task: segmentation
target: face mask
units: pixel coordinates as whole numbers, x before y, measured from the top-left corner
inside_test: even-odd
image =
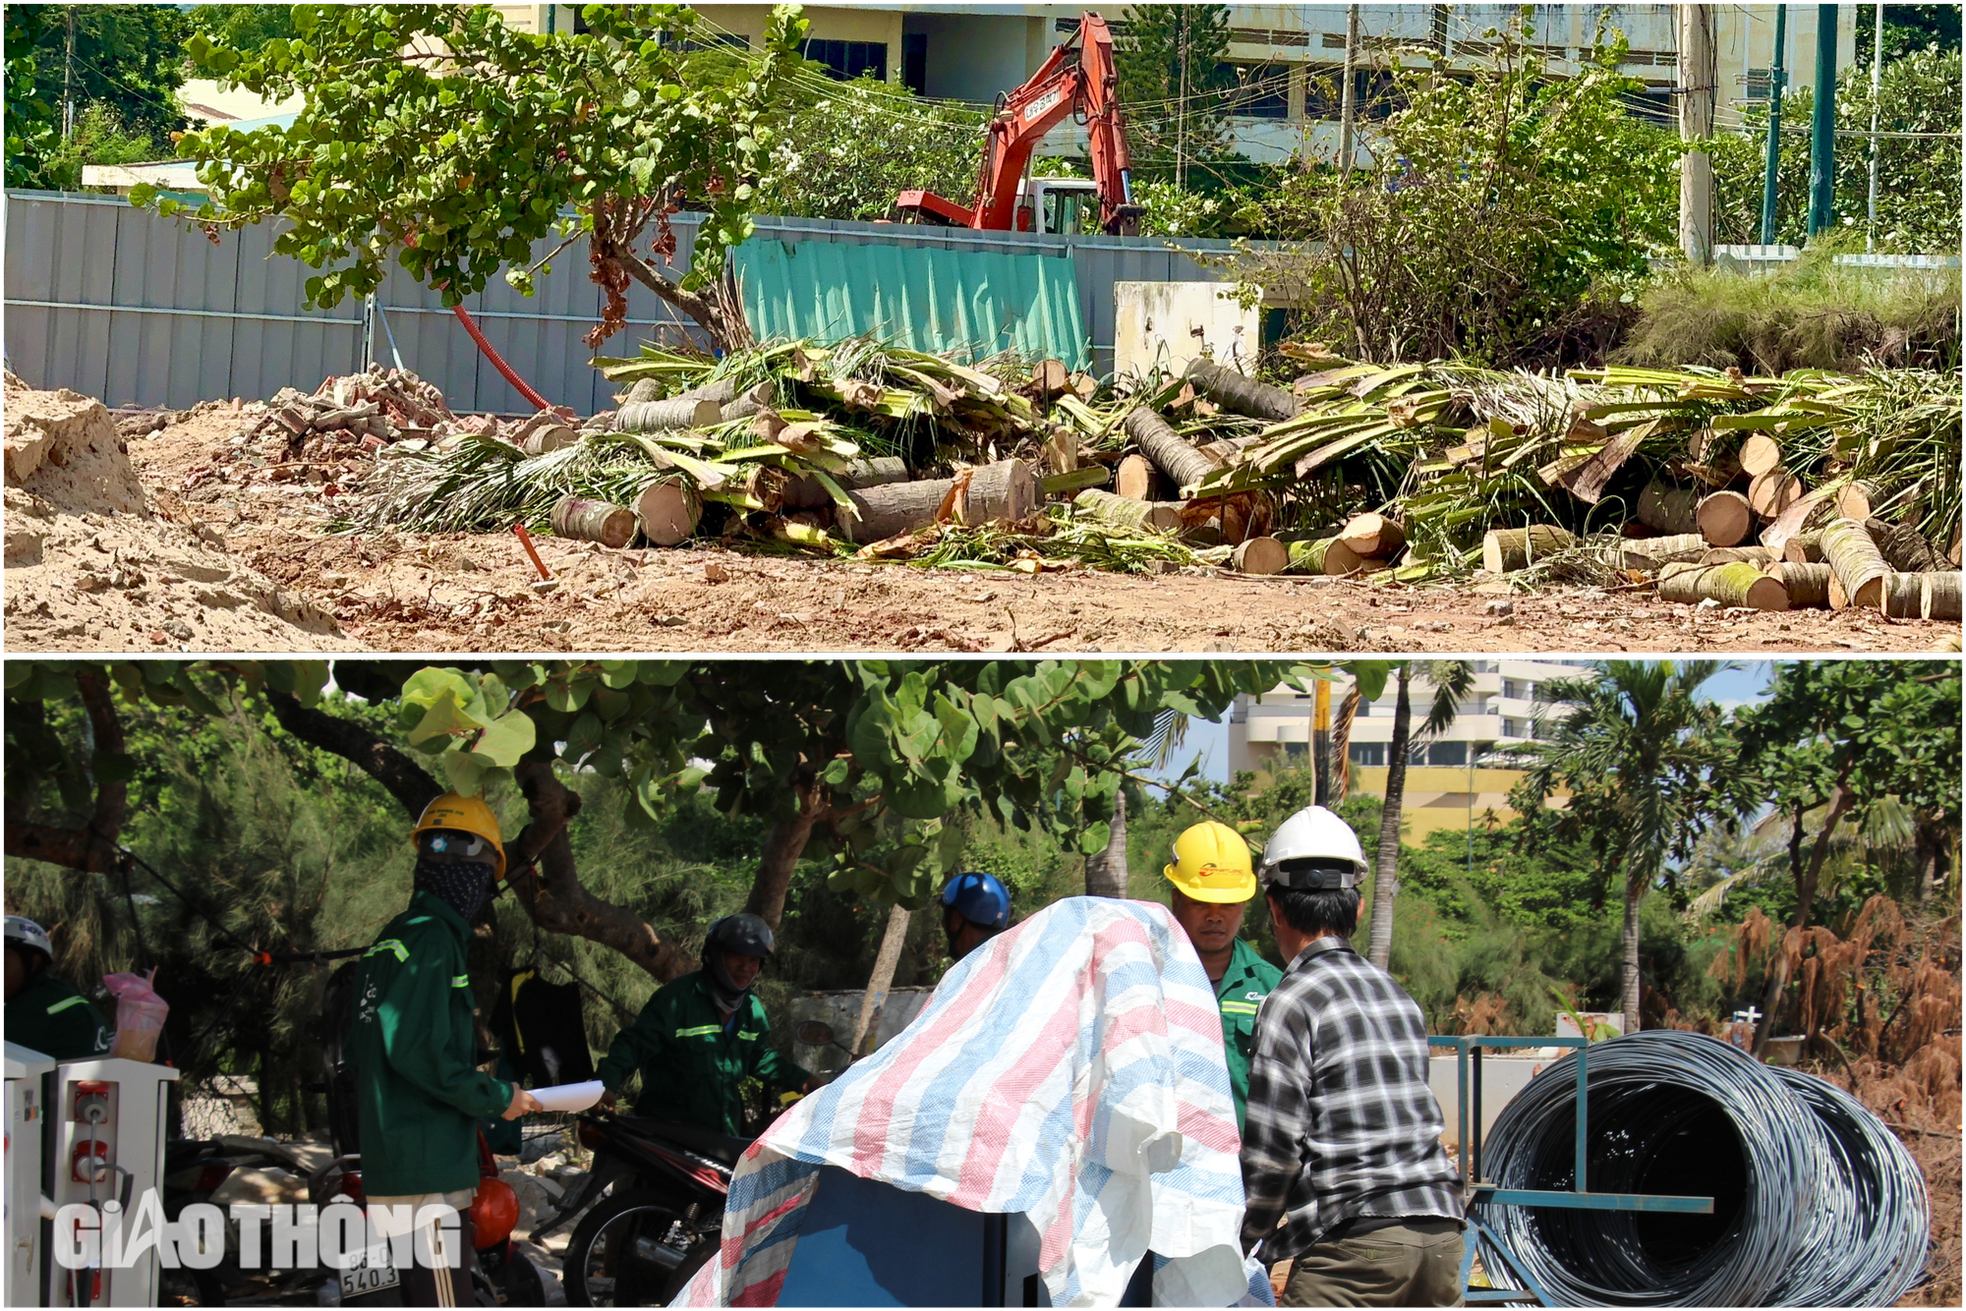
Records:
[[[415,863],[413,887],[436,897],[455,910],[468,922],[475,916],[489,894],[493,878],[493,866],[489,863],[442,863],[421,856]]]
[[[710,983],[713,997],[722,1009],[733,1010],[749,992],[750,988],[739,988],[725,966],[723,951],[714,949],[707,954],[705,971]]]

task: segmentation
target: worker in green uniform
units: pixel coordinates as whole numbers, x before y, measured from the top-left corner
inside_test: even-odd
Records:
[[[109,1053],[113,1040],[113,1029],[100,1010],[53,971],[52,945],[45,931],[34,921],[18,916],[5,917],[5,1029],[7,1042],[24,1046],[58,1061],[88,1058]]]
[[[471,922],[506,869],[497,820],[483,800],[451,793],[428,804],[412,834],[417,855],[408,909],[390,921],[357,966],[349,1054],[355,1077],[363,1189],[373,1207],[405,1207],[412,1218],[441,1202],[459,1214],[450,1235],[435,1221],[420,1222],[413,1242],[433,1259],[401,1272],[405,1305],[472,1306],[471,1266],[474,1243],[469,1208],[479,1183],[478,1116],[513,1119],[539,1106],[520,1086],[477,1070],[475,1030],[466,961]],[[389,1237],[395,1222],[378,1222],[378,1231]]]
[[[1254,896],[1257,886],[1248,846],[1243,837],[1224,824],[1208,820],[1184,831],[1174,843],[1173,860],[1163,872],[1173,886],[1172,911],[1196,950],[1217,995],[1238,1126],[1244,1125],[1257,1008],[1283,975],[1238,936],[1246,905]]]
[[[768,1089],[811,1091],[815,1078],[771,1045],[767,1012],[750,988],[775,944],[771,930],[759,916],[743,913],[716,920],[706,936],[701,969],[673,980],[653,994],[634,1023],[618,1032],[596,1073],[608,1090],[603,1103],[611,1107],[619,1090],[638,1069],[643,1077],[634,1107],[635,1114],[739,1137],[745,1129],[741,1080],[753,1076]]]

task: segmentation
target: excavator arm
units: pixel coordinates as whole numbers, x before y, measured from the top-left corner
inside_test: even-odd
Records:
[[[905,221],[926,221],[981,230],[1014,230],[1020,185],[1038,144],[1050,130],[1070,116],[1087,124],[1089,153],[1100,204],[1102,230],[1125,235],[1136,231],[1141,208],[1131,200],[1130,157],[1123,116],[1118,106],[1118,80],[1110,30],[1101,16],[1087,12],[1073,38],[1055,48],[1042,66],[1025,84],[1002,99],[991,120],[975,197],[968,208],[926,191],[903,191],[895,206]]]

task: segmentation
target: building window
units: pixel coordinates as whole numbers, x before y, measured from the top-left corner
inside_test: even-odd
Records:
[[[1280,65],[1252,65],[1231,64],[1223,66],[1225,80],[1233,85],[1227,104],[1227,113],[1234,116],[1276,119],[1286,118],[1288,113],[1288,70]]]
[[[1525,720],[1514,718],[1505,717],[1502,722],[1502,732],[1505,737],[1520,738],[1528,736]]]
[[[1309,744],[1305,742],[1280,742],[1281,755],[1287,766],[1300,767],[1309,764]]]
[[[1430,766],[1464,766],[1468,763],[1467,743],[1456,741],[1445,741],[1429,744],[1427,762]]]
[[[1355,765],[1365,767],[1383,767],[1386,763],[1386,745],[1382,743],[1351,743],[1349,749],[1350,760]]]
[[[905,86],[916,95],[926,95],[926,73],[927,33],[904,34],[902,52],[903,64],[902,79]]]
[[[803,43],[801,53],[804,58],[822,64],[834,80],[850,80],[864,76],[885,81],[887,76],[887,43],[835,40],[809,40]]]
[[[706,41],[688,38],[679,39],[669,32],[658,33],[658,44],[685,54],[714,49],[749,50],[749,37],[734,33],[712,33]],[[579,30],[586,31],[583,18]]]
[[[1504,679],[1502,696],[1509,699],[1532,700],[1534,696],[1534,684],[1526,680]]]

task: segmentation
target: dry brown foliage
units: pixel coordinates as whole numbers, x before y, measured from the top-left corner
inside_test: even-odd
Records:
[[[1466,1035],[1517,1035],[1521,1031],[1518,1021],[1512,1016],[1508,1001],[1496,993],[1481,992],[1471,1002],[1465,995],[1457,996],[1452,1017],[1453,1033]]]

